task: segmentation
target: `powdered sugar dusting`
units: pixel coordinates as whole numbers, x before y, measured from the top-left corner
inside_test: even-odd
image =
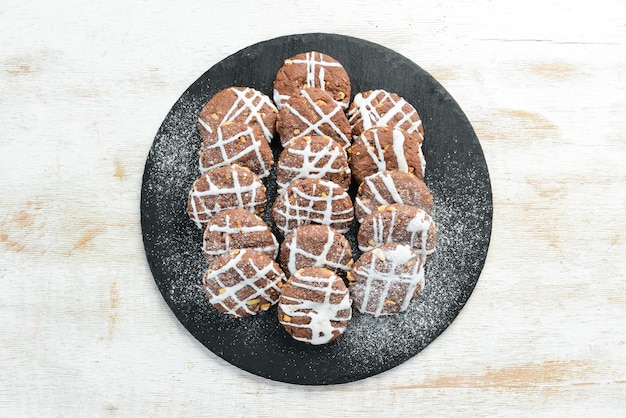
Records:
[[[492,221],[485,217],[467,212],[460,212],[457,206],[433,189],[435,204],[432,214],[437,226],[437,250],[426,263],[426,282],[422,295],[413,300],[405,312],[395,315],[376,318],[355,311],[353,319],[339,344],[352,352],[350,360],[353,367],[378,367],[387,360],[404,358],[416,353],[416,347],[424,347],[451,323],[473,289],[484,260],[479,258],[469,259],[465,256],[468,249],[477,244],[479,224]],[[481,199],[469,197],[468,204],[486,204]],[[472,224],[477,228],[472,230]]]
[[[383,370],[388,362],[400,361],[417,353],[451,323],[471,292],[484,259],[466,257],[467,249],[473,247],[481,238],[476,234],[489,219],[486,213],[474,213],[466,208],[487,204],[478,196],[467,194],[461,206],[455,195],[451,196],[446,182],[427,182],[436,203],[431,214],[437,226],[437,250],[426,263],[426,283],[422,295],[413,301],[405,312],[395,315],[377,318],[354,311],[352,320],[343,336],[326,348],[334,353],[340,353],[345,369],[358,368],[362,370]],[[275,309],[260,313],[256,319],[238,321],[219,314],[209,305],[201,285],[201,277],[208,266],[201,253],[201,234],[186,217],[185,207],[186,190],[195,175],[193,167],[180,167],[185,155],[193,154],[192,149],[197,145],[187,130],[182,130],[174,137],[168,138],[162,146],[175,143],[180,155],[164,153],[155,172],[157,180],[152,191],[156,193],[166,193],[174,189],[180,191],[175,209],[159,214],[164,226],[168,225],[173,228],[159,235],[161,246],[169,251],[153,255],[160,260],[164,275],[169,278],[165,295],[168,302],[184,323],[188,321],[213,327],[217,333],[223,328],[234,328],[242,337],[241,344],[254,350],[257,345],[290,343],[282,337]],[[355,244],[356,229],[345,234]],[[461,173],[459,167],[459,175],[474,177],[472,173]],[[169,215],[179,222],[168,222]],[[298,348],[306,353],[307,346]]]
[[[376,318],[355,311],[346,331],[337,341],[323,346],[309,346],[292,339],[279,324],[275,307],[250,318],[231,318],[218,312],[210,305],[202,287],[202,277],[208,266],[202,251],[202,233],[187,216],[186,207],[189,188],[200,174],[197,156],[201,140],[197,130],[198,113],[208,98],[223,88],[243,83],[237,60],[246,58],[245,68],[253,68],[261,81],[248,84],[271,94],[271,81],[282,59],[303,50],[323,49],[294,41],[289,47],[300,51],[286,51],[271,41],[263,53],[255,52],[255,46],[223,61],[208,72],[179,99],[158,131],[147,161],[142,191],[142,224],[147,258],[158,286],[166,301],[182,324],[215,354],[241,368],[271,379],[297,383],[314,384],[346,382],[370,376],[395,366],[415,355],[442,332],[454,319],[474,288],[485,259],[491,227],[491,193],[487,169],[478,143],[465,117],[453,101],[435,81],[422,77],[421,82],[435,87],[419,100],[412,98],[410,92],[397,91],[417,108],[427,130],[423,151],[429,166],[424,179],[434,198],[434,208],[431,213],[437,229],[437,251],[425,262],[426,282],[422,295],[409,304],[408,309],[400,314]],[[263,219],[273,227],[269,209],[276,196],[275,167],[266,181],[268,203]],[[346,236],[351,244],[355,260],[361,255],[355,240],[359,222],[354,221]],[[349,56],[331,48],[327,51],[350,69]],[[364,91],[367,83],[358,79],[364,74],[355,72],[353,87],[356,91]],[[352,48],[373,46],[337,37]],[[280,149],[273,145],[276,162]],[[424,106],[422,101],[429,101],[429,106]]]

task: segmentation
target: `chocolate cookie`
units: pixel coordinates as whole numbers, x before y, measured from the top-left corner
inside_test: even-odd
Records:
[[[355,201],[355,216],[359,222],[363,222],[364,218],[380,206],[395,203],[402,203],[420,208],[429,214],[433,207],[433,198],[425,183],[414,175],[395,170],[389,171],[379,172],[366,177],[359,187]]]
[[[341,107],[325,92],[318,88],[306,88],[295,94],[283,105],[278,114],[277,129],[282,145],[286,146],[291,139],[315,135],[328,136],[335,140],[345,149],[350,145],[350,125]]]
[[[352,135],[354,139],[370,128],[378,126],[386,126],[397,127],[405,130],[410,134],[416,134],[421,143],[424,134],[422,122],[415,108],[409,103],[395,93],[390,93],[384,90],[371,90],[366,92],[358,93],[355,97],[348,112],[348,116],[352,129]]]
[[[359,229],[357,236],[360,251],[367,251],[385,244],[392,242],[409,245],[420,255],[422,261],[425,261],[426,257],[435,251],[436,235],[435,223],[426,212],[416,207],[403,204],[397,203],[389,205],[379,206],[378,210],[365,217]]]
[[[324,268],[305,268],[297,271],[291,276],[283,287],[278,306],[278,319],[285,329],[294,339],[315,345],[326,344],[340,337],[346,329],[352,315],[350,295],[342,279],[331,271]]]
[[[410,246],[394,243],[390,243],[380,247],[376,248],[363,254],[348,274],[349,288],[354,306],[359,311],[376,317],[398,313],[407,309],[411,300],[421,294],[425,283],[424,271],[419,255]]]
[[[325,90],[344,110],[348,107],[351,91],[350,81],[347,73],[341,64],[333,58],[327,55],[314,51],[300,54],[286,60],[277,73],[274,83],[274,100],[279,109],[292,95],[304,88],[316,87]]]
[[[240,122],[258,127],[269,143],[275,133],[275,126],[277,115],[277,109],[268,96],[252,88],[246,87],[229,87],[217,93],[203,106],[198,119],[198,128],[203,139],[208,133],[214,133],[217,127],[226,122]]]
[[[236,208],[222,211],[207,220],[203,237],[203,251],[207,260],[211,262],[217,257],[236,249],[251,249],[265,254],[273,259],[277,258],[279,246],[275,237],[266,223],[256,215],[246,209]]]
[[[325,136],[306,136],[299,138],[292,139],[280,155],[276,172],[276,179],[279,194],[293,181],[302,178],[319,178],[332,181],[338,184],[347,191],[351,181],[351,172],[347,160],[346,154],[342,147],[329,137]]]
[[[359,185],[366,177],[378,172],[393,170],[412,173],[422,180],[424,174],[425,162],[419,142],[415,140],[415,136],[411,136],[401,129],[388,127],[376,127],[366,131],[357,138],[348,152],[350,157],[349,161],[354,181]]]
[[[245,317],[254,315],[261,310],[267,310],[274,304],[278,302],[281,288],[285,280],[285,276],[278,264],[265,254],[245,249],[237,249],[219,257],[213,261],[203,277],[203,286],[210,303],[221,312],[236,317]]]
[[[323,267],[340,274],[348,272],[353,264],[351,247],[344,236],[326,225],[303,225],[292,230],[282,243],[280,249],[280,265],[287,274],[293,274],[300,269],[310,267]]]
[[[243,208],[262,216],[265,209],[266,201],[266,188],[258,177],[247,168],[235,164],[230,166],[216,168],[203,173],[199,178],[195,180],[189,194],[187,209],[188,215],[196,224],[200,228],[214,215],[224,210],[234,208]]]
[[[253,128],[253,126],[237,122],[227,122],[215,128],[214,133],[208,133],[204,138],[199,154],[200,171],[205,172],[216,167],[227,166],[235,163],[248,168],[261,178],[268,177],[273,163],[273,154],[270,146],[258,129]]]
[[[286,188],[277,198],[273,206],[272,213],[275,224],[283,235],[288,235],[290,231],[299,226],[313,223],[331,226],[339,232],[344,234],[349,229],[353,219],[353,206],[349,195],[338,185],[334,182],[313,178],[311,179],[299,179]]]

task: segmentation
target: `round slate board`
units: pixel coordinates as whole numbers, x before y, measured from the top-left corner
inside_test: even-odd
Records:
[[[456,102],[433,77],[402,55],[379,45],[351,37],[328,34],[302,34],[277,38],[250,46],[230,56],[213,66],[188,88],[174,105],[158,131],[146,162],[141,195],[141,219],[146,255],[156,283],[165,300],[178,319],[192,335],[219,357],[244,370],[273,380],[306,385],[338,384],[358,380],[386,371],[410,359],[443,332],[459,313],[475,287],[486,257],[492,224],[492,201],[489,174],[479,142],[469,122]],[[188,189],[199,174],[197,155],[200,139],[197,129],[197,116],[203,104],[217,92],[232,85],[253,87],[272,97],[272,80],[285,59],[312,50],[328,54],[342,63],[351,77],[352,94],[372,89],[383,89],[397,93],[415,106],[423,121],[425,129],[424,154],[427,162],[425,181],[434,196],[435,207],[432,213],[438,232],[437,250],[426,265],[426,286],[422,296],[413,301],[406,312],[389,317],[375,318],[354,311],[353,318],[345,334],[335,342],[324,346],[310,346],[293,340],[278,323],[275,306],[251,318],[235,319],[218,313],[209,303],[202,290],[201,277],[208,266],[201,251],[202,233],[187,217],[186,206]],[[276,190],[268,184],[268,214]],[[356,227],[346,233],[353,246]],[[276,156],[281,149],[274,145]]]

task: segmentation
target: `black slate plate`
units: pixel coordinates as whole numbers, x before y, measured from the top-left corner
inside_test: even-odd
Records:
[[[433,77],[402,55],[379,45],[351,37],[327,34],[302,34],[277,38],[250,46],[230,56],[213,66],[188,88],[174,105],[158,131],[146,162],[141,197],[141,219],[146,255],[156,283],[166,302],[186,329],[215,354],[239,368],[273,380],[306,385],[338,384],[362,379],[395,367],[414,356],[444,331],[464,306],[475,286],[486,258],[492,223],[492,201],[489,174],[480,145],[471,125],[456,102]],[[353,93],[379,88],[398,93],[417,108],[425,127],[424,155],[427,161],[425,181],[434,196],[435,208],[432,213],[438,232],[437,250],[427,264],[425,292],[405,313],[389,317],[374,318],[355,312],[349,328],[339,340],[326,346],[309,346],[294,340],[283,330],[276,318],[276,306],[251,318],[233,319],[220,314],[210,306],[201,288],[201,278],[207,266],[201,251],[201,233],[186,215],[187,191],[199,173],[196,153],[200,142],[196,126],[197,116],[203,104],[218,91],[231,85],[250,86],[272,96],[272,82],[284,59],[311,50],[329,54],[344,65],[351,79]],[[354,228],[348,234],[354,236]]]

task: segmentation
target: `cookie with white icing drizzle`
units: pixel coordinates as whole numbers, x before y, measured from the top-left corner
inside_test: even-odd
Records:
[[[347,118],[341,107],[324,91],[318,88],[306,88],[293,95],[282,107],[279,112],[276,126],[282,145],[286,146],[291,139],[315,135],[328,136],[335,140],[345,149],[350,145],[350,126]]]
[[[195,180],[189,192],[187,211],[190,218],[200,229],[214,215],[224,210],[234,208],[243,208],[259,215],[263,214],[267,202],[265,186],[255,174],[247,168],[234,164],[230,166],[216,168],[203,173],[199,178]]]
[[[219,311],[234,317],[245,317],[253,315],[262,310],[267,310],[278,301],[281,289],[285,280],[285,276],[278,264],[265,254],[247,249],[238,249],[220,256],[213,261],[203,277],[203,287],[210,303]]]
[[[303,88],[317,87],[324,90],[344,109],[348,108],[351,91],[350,81],[347,73],[343,66],[335,59],[327,55],[314,51],[299,54],[291,58],[285,60],[283,65],[277,73],[274,83],[274,101],[279,109],[293,95]]]
[[[284,236],[288,235],[290,231],[299,226],[313,223],[331,226],[340,233],[345,233],[350,227],[354,218],[352,200],[345,190],[332,181],[311,178],[311,179],[298,179],[285,189],[277,198],[272,209],[272,214],[275,225]]]
[[[214,133],[208,133],[204,138],[199,153],[199,166],[202,173],[214,168],[231,165],[235,163],[248,168],[261,178],[269,177],[271,168],[274,163],[272,150],[260,131],[252,125],[236,122],[227,122],[215,128]]]
[[[203,236],[203,252],[208,262],[212,261],[217,257],[236,249],[251,249],[265,254],[274,259],[278,256],[278,243],[270,228],[260,217],[245,209],[235,208],[220,212],[209,219],[206,224]]]
[[[283,287],[278,306],[278,319],[288,333],[296,340],[315,345],[325,344],[337,339],[344,333],[352,316],[351,302],[349,292],[342,279],[337,275],[328,269],[312,267],[298,270],[291,276]]]
[[[426,262],[426,257],[430,255],[435,251],[436,239],[436,230],[435,223],[428,213],[416,207],[398,203],[381,206],[365,218],[360,226],[357,236],[358,247],[362,251],[367,251],[391,242],[409,245],[419,254],[422,262]]]
[[[412,135],[401,129],[384,126],[369,129],[358,137],[348,151],[349,155],[349,162],[354,181],[360,185],[365,178],[375,173],[390,170],[412,173],[422,180],[424,174],[425,162],[421,148],[421,143]]]
[[[234,86],[222,90],[214,95],[201,109],[198,119],[198,127],[203,140],[207,134],[214,133],[217,127],[226,122],[239,122],[258,127],[269,143],[275,134],[275,126],[277,115],[277,109],[268,96],[259,91],[249,87],[240,87]]]
[[[355,216],[359,222],[363,222],[363,219],[382,205],[386,205],[396,203],[401,203],[417,207],[430,214],[434,204],[433,197],[425,183],[414,175],[395,170],[374,173],[365,178],[358,188],[357,194],[354,205],[355,207]]]
[[[353,138],[357,137],[365,131],[373,127],[382,126],[386,126],[397,127],[405,130],[410,134],[416,134],[420,142],[423,140],[424,131],[422,122],[415,108],[408,102],[397,94],[388,92],[380,89],[358,93],[355,97],[348,111],[348,116],[352,131]]]
[[[421,294],[425,283],[425,279],[423,267],[420,257],[410,246],[396,243],[390,243],[364,253],[354,265],[352,270],[348,273],[349,289],[353,302],[354,307],[363,313],[372,315],[376,317],[395,314],[406,310],[413,299]]]
[[[353,263],[351,247],[346,238],[329,226],[312,224],[298,227],[289,233],[280,246],[280,264],[285,274],[294,274],[297,270],[308,267],[322,267],[343,275],[350,270]]]
[[[326,136],[306,136],[299,138],[292,139],[280,155],[276,171],[276,180],[279,194],[292,182],[297,179],[306,178],[318,178],[333,181],[346,190],[350,187],[351,175],[345,151],[337,142]]]

